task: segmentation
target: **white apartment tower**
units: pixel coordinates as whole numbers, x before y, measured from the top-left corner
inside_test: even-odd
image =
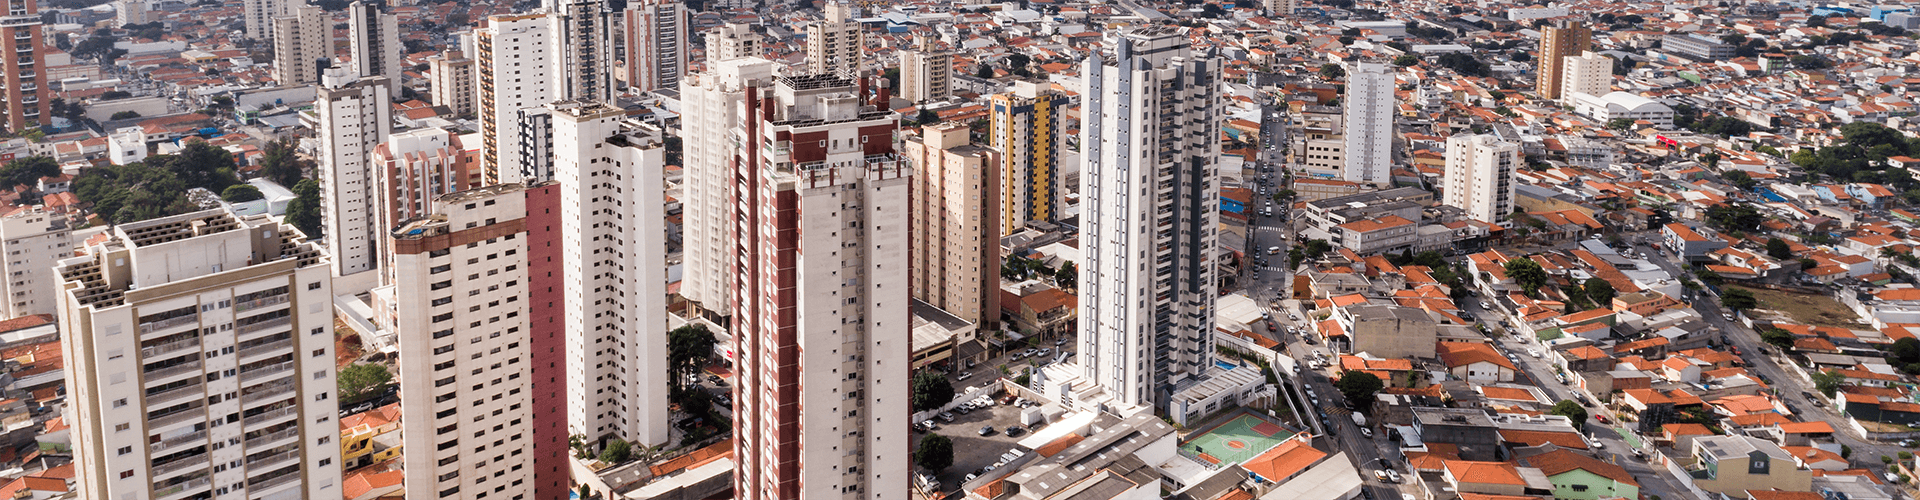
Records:
[[[390,89],[386,79],[380,77],[356,78],[349,69],[335,68],[327,71],[315,106],[318,116],[320,147],[318,171],[322,194],[322,213],[326,243],[337,276],[345,276],[377,269],[383,256],[380,247],[391,221],[385,221],[383,176],[377,175],[371,163],[374,149],[387,140],[392,128]]]
[[[0,217],[0,254],[6,257],[0,261],[0,275],[6,278],[0,282],[0,292],[4,292],[4,304],[0,306],[0,313],[9,318],[57,312],[59,304],[54,295],[60,282],[52,270],[57,261],[74,256],[72,230],[66,216],[46,211],[42,206],[9,208],[10,212]]]
[[[742,500],[907,498],[911,457],[907,400],[910,359],[909,268],[911,167],[894,153],[898,114],[865,103],[865,85],[831,74],[777,77],[773,88],[751,88],[741,108],[740,148],[731,178],[739,180],[731,193],[735,291],[735,306],[732,339],[738,381],[734,406],[735,498]]]
[[[476,498],[483,493],[503,499],[531,499],[533,466],[533,383],[528,292],[531,269],[527,194],[521,184],[504,184],[444,195],[432,200],[428,215],[405,220],[392,230],[392,331],[397,332],[398,364],[405,451],[403,457],[408,499]]]
[[[1086,260],[1080,271],[1082,310],[1079,315],[1081,378],[1095,383],[1119,404],[1160,407],[1179,383],[1202,376],[1212,363],[1219,186],[1217,130],[1222,118],[1219,97],[1221,62],[1216,56],[1191,54],[1187,38],[1174,28],[1155,26],[1121,34],[1111,40],[1113,53],[1091,55],[1082,66],[1086,82],[1081,145],[1088,167],[1081,175],[1082,243]]]
[[[403,82],[405,77],[401,72],[402,45],[399,39],[397,16],[389,13],[383,13],[379,4],[360,1],[349,5],[350,19],[349,27],[350,35],[351,62],[359,77],[381,76],[391,82]],[[329,27],[329,42],[331,32]]]
[[[659,89],[678,89],[687,69],[687,12],[680,2],[668,0],[631,1],[623,14],[625,58],[624,82],[627,87],[648,91]]]
[[[671,380],[666,362],[665,241],[663,202],[664,136],[659,129],[636,125],[623,130],[624,110],[597,102],[580,100],[550,104],[554,142],[555,178],[561,185],[561,204],[568,379],[568,425],[571,432],[594,440],[617,437],[641,446],[667,443],[670,429],[667,394]]]
[[[1298,4],[1297,0],[1263,0],[1263,4],[1269,16],[1288,16],[1292,15]]]
[[[428,58],[430,86],[432,102],[436,105],[446,106],[456,114],[465,114],[474,113],[477,107],[475,96],[475,62],[462,50],[449,50]]]
[[[711,62],[750,57],[761,57],[765,51],[764,35],[753,30],[752,25],[730,22],[706,34],[705,41],[706,61]]]
[[[123,27],[130,24],[146,24],[147,8],[145,0],[117,0],[113,3],[116,13],[116,27]]]
[[[273,18],[291,14],[297,0],[243,0],[243,16],[246,38],[257,40],[269,41],[273,38],[272,23]]]
[[[55,269],[62,280],[58,294],[77,481],[82,499],[270,499],[339,497],[342,487],[334,370],[333,299],[326,255],[294,229],[262,215],[240,217],[221,208],[114,226],[105,242],[87,248],[87,255],[65,259]]]
[[[274,33],[272,43],[274,54],[273,77],[282,86],[310,85],[318,83],[321,71],[318,61],[331,59],[331,38],[332,22],[320,6],[302,5],[293,9],[290,15],[274,17],[271,22]]]
[[[548,63],[556,66],[555,101],[583,99],[606,103],[613,102],[612,61],[614,56],[610,23],[611,14],[603,0],[543,0],[546,11],[552,14],[554,42],[556,46],[555,59]]]
[[[690,75],[681,88],[682,103],[681,132],[683,139],[683,271],[681,295],[699,304],[709,315],[722,316],[732,313],[730,302],[733,276],[731,216],[735,210],[730,200],[735,154],[730,135],[741,126],[740,104],[746,101],[748,88],[769,88],[779,63],[756,57],[725,59],[709,59],[705,72]]]
[[[1385,186],[1391,186],[1391,156],[1396,100],[1395,74],[1385,63],[1348,63],[1344,115],[1345,138],[1343,180]]]
[[[477,91],[483,155],[480,162],[486,184],[520,183],[531,177],[522,164],[520,126],[522,110],[540,107],[560,99],[555,87],[557,65],[554,60],[558,53],[549,16],[541,14],[492,15],[485,28],[475,29]]]
[[[1561,97],[1565,100],[1572,100],[1572,96],[1578,92],[1594,96],[1602,96],[1611,92],[1612,71],[1613,59],[1590,51],[1583,51],[1581,55],[1566,57],[1562,66],[1563,70]]]
[[[864,38],[861,24],[852,20],[855,7],[841,0],[829,0],[823,7],[823,19],[805,28],[807,49],[806,72],[815,75],[856,75],[861,68],[864,51]]]
[[[930,100],[943,98],[952,94],[953,56],[951,52],[939,50],[933,37],[918,33],[915,37],[913,48],[899,52],[901,70],[901,97],[913,103],[922,103]]]
[[[1494,136],[1465,134],[1449,137],[1447,142],[1443,200],[1445,205],[1461,208],[1474,219],[1490,223],[1500,223],[1514,210],[1513,171],[1522,161],[1519,145]]]

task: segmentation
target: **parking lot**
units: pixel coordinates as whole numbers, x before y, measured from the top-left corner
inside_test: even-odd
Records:
[[[1007,427],[1020,425],[1019,416],[1023,408],[997,403],[993,406],[976,410],[966,414],[953,413],[953,422],[935,421],[939,428],[931,431],[949,438],[953,441],[954,458],[953,465],[938,476],[944,492],[950,493],[959,490],[965,477],[999,461],[1000,456],[1015,447],[1014,443],[1029,436],[1031,433],[1023,433],[1016,437],[1009,437],[1006,432]],[[919,441],[925,434],[916,430],[913,434],[915,441],[911,449],[917,449]],[[987,426],[993,427],[993,432],[985,437],[980,434],[981,429]]]

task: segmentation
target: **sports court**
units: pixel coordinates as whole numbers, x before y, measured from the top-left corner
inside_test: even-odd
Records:
[[[1210,463],[1219,464],[1240,464],[1283,442],[1295,434],[1283,427],[1243,410],[1223,423],[1193,434],[1180,446],[1183,451]]]

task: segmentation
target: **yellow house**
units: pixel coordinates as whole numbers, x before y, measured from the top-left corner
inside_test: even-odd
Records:
[[[399,432],[401,416],[399,403],[395,403],[383,407],[339,419],[344,470],[350,471],[357,468],[399,457],[402,445],[401,436]]]

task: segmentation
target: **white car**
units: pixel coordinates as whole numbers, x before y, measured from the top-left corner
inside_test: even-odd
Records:
[[[1535,358],[1541,358],[1542,354],[1540,350],[1536,349],[1529,349],[1528,351],[1529,355]]]

